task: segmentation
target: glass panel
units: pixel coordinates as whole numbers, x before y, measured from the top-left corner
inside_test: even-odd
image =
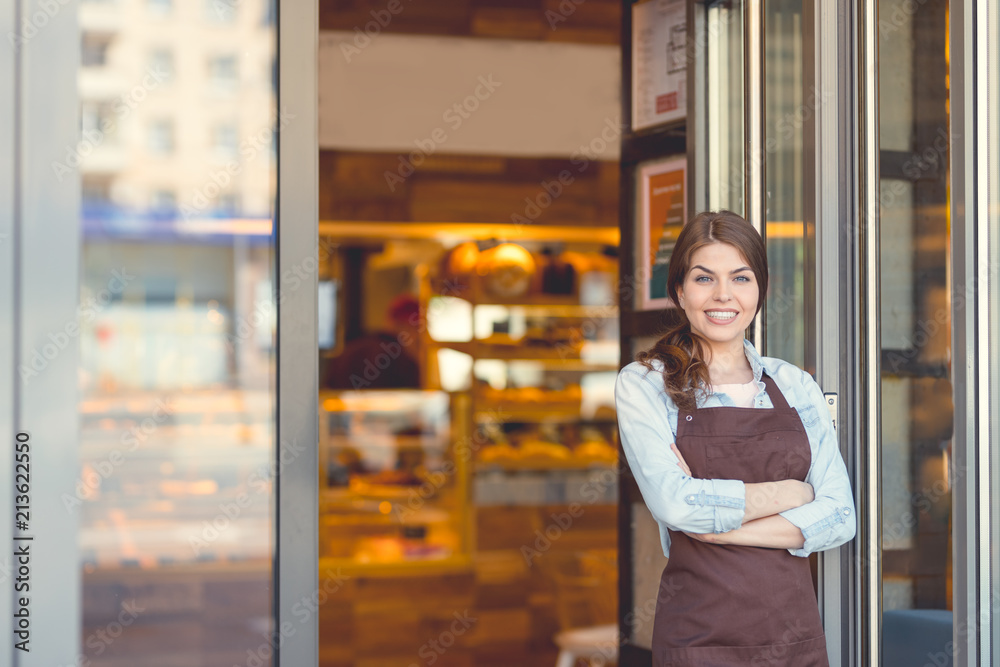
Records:
[[[707,122],[706,126],[708,150],[707,166],[708,204],[710,210],[727,209],[742,214],[744,210],[744,137],[743,96],[744,92],[743,71],[743,3],[737,0],[713,3],[708,8],[706,20],[707,33]]]
[[[642,648],[651,649],[654,620],[662,573],[667,563],[663,554],[658,525],[644,502],[636,502],[631,505],[632,559],[633,570],[632,585],[632,615],[630,620],[631,644]]]
[[[881,382],[881,467],[883,637],[884,665],[924,664],[930,656],[945,655],[952,638],[951,485],[951,448],[953,425],[951,370],[951,296],[949,291],[948,106],[947,1],[936,0],[916,5],[905,0],[892,0],[879,3],[880,261],[882,377]]]
[[[556,657],[551,637],[561,629],[614,623],[617,596],[616,553],[618,480],[614,388],[620,354],[616,281],[619,267],[613,249],[596,242],[566,242],[560,227],[534,228],[520,236],[550,234],[545,240],[519,239],[517,244],[476,238],[477,224],[408,222],[405,226],[371,222],[354,234],[323,234],[320,284],[331,283],[342,297],[325,314],[333,343],[320,351],[320,570],[400,583],[380,590],[378,603],[371,602],[360,588],[356,598],[337,596],[320,611],[323,656],[353,655],[356,664],[410,664],[415,653],[426,657],[427,630],[463,608],[477,618],[513,619],[473,636],[456,637],[448,658],[483,664],[500,654],[512,665],[526,655]],[[545,590],[545,600],[529,601],[528,591]],[[548,618],[552,625],[526,623],[529,617]],[[372,640],[393,626],[392,640]],[[447,229],[450,242],[430,240]],[[412,621],[398,628],[400,613]],[[355,628],[350,638],[336,627]]]
[[[1000,436],[995,425],[1000,424],[1000,367],[1000,273],[1000,203],[1000,156],[996,150],[989,150],[989,169],[991,174],[990,191],[994,193],[986,234],[989,244],[989,339],[988,366],[991,402],[990,424],[994,425],[987,448],[991,453],[990,492],[991,505],[990,568],[990,582],[989,599],[992,610],[991,619],[992,627],[990,632],[993,661],[1000,655],[1000,614],[996,610],[996,603],[1000,598],[1000,457],[997,453],[1000,449]],[[994,67],[989,69],[990,75],[989,119],[990,137],[1000,137],[1000,70]],[[991,34],[1000,38],[1000,14],[992,12],[989,17]],[[1000,46],[995,41],[992,46],[994,54]],[[984,370],[982,356],[980,362],[980,371]],[[985,451],[980,444],[980,452]]]
[[[811,343],[814,339],[807,330],[815,297],[813,283],[806,277],[812,273],[813,237],[807,234],[803,207],[806,187],[812,187],[812,181],[807,178],[804,161],[804,135],[823,99],[813,86],[806,95],[807,78],[803,68],[803,0],[776,0],[765,3],[765,69],[766,235],[770,277],[770,283],[765,315],[766,353],[783,359],[811,371],[815,371]]]
[[[272,218],[275,194],[276,95],[272,74],[276,53],[273,0],[195,2],[84,0],[79,6],[82,58],[78,81],[82,112],[81,143],[67,155],[66,169],[80,169],[82,184],[82,289],[79,324],[80,364],[80,478],[75,496],[63,498],[66,509],[79,515],[83,578],[82,665],[170,665],[271,664],[274,446],[275,383]],[[208,9],[238,6],[232,20],[218,21]]]

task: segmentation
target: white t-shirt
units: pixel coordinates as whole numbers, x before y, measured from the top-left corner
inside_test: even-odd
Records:
[[[711,386],[712,393],[724,393],[732,399],[736,407],[742,407],[749,408],[753,407],[753,401],[758,391],[758,387],[755,379],[742,384],[720,384]]]

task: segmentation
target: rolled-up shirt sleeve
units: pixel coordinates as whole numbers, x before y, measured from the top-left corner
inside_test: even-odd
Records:
[[[814,409],[806,411],[813,420],[805,425],[811,439],[812,462],[806,480],[814,489],[814,501],[779,514],[800,529],[805,539],[802,549],[788,549],[792,555],[805,557],[812,553],[837,547],[852,539],[856,535],[857,523],[854,501],[846,466],[839,449],[837,436],[827,410],[825,398],[819,386],[807,373],[802,372],[802,389]]]
[[[663,395],[665,391],[660,373],[650,372],[647,376],[645,367],[633,364],[619,371],[615,391],[616,409],[623,450],[631,470],[649,510],[657,520],[673,530],[695,533],[723,533],[742,526],[745,504],[745,486],[741,480],[707,479],[693,478],[683,473],[670,446],[675,440],[669,421]]]

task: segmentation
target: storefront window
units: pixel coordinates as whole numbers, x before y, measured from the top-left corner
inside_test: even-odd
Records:
[[[617,654],[618,449],[613,390],[619,366],[619,142],[622,132],[619,6],[594,23],[582,6],[564,14],[504,6],[476,10],[474,21],[462,7],[406,8],[368,44],[356,38],[373,16],[326,0],[320,3],[319,114],[320,381],[319,574],[321,582],[338,572],[350,577],[350,585],[324,603],[319,613],[321,663],[331,665],[486,665],[557,664],[560,632],[596,627],[599,655],[609,664]],[[537,18],[539,30],[523,28]]]
[[[84,115],[82,140],[66,166],[80,171],[83,184],[79,379],[80,475],[74,495],[62,498],[67,512],[78,515],[83,591],[80,665],[271,664],[273,519],[275,386],[272,221],[276,167],[271,149],[277,130],[275,88],[267,67],[277,53],[269,0],[240,0],[240,10],[229,23],[212,22],[202,3],[130,0],[109,3],[92,0],[81,3],[79,19],[85,55],[77,82]],[[219,50],[238,52],[245,74],[224,97],[205,97]],[[211,39],[192,38],[211,28]],[[215,0],[222,9],[235,3]]]
[[[744,132],[744,58],[743,1],[734,0],[712,3],[708,8],[706,17],[707,43],[706,63],[708,87],[706,100],[707,166],[708,210],[728,209],[743,215],[744,209],[744,167],[745,155]]]
[[[784,359],[811,372],[815,371],[813,348],[814,333],[809,324],[814,315],[815,296],[812,260],[815,234],[809,232],[805,211],[806,188],[814,187],[805,164],[804,139],[814,125],[819,106],[825,102],[823,94],[810,84],[813,76],[804,67],[803,34],[803,0],[779,0],[765,3],[765,143],[766,237],[770,276],[770,283],[764,316],[765,350],[768,355]]]
[[[953,420],[951,354],[951,319],[949,221],[948,2],[941,0],[917,4],[896,0],[879,3],[879,72],[880,194],[881,406],[882,609],[882,655],[906,655],[922,662],[943,649],[952,639],[952,565],[951,484],[957,476],[970,473],[952,466]]]
[[[479,645],[459,635],[450,654],[485,658],[503,650],[512,656],[526,654],[534,643],[551,652],[557,630],[601,625],[609,659],[615,654],[615,535],[617,488],[616,427],[613,392],[618,360],[617,256],[599,237],[613,237],[614,229],[594,229],[595,242],[573,241],[557,227],[523,230],[517,243],[482,237],[476,225],[409,223],[405,229],[371,222],[354,234],[337,233],[337,223],[321,225],[324,264],[319,278],[341,297],[326,313],[320,328],[334,333],[320,355],[320,573],[341,572],[364,581],[398,582],[398,589],[381,591],[382,611],[360,589],[325,604],[321,624],[347,617],[360,632],[349,638],[323,634],[323,652],[350,651],[358,659],[386,653],[403,662],[427,640],[421,630],[458,607],[475,616],[510,618],[505,649],[489,638]],[[419,626],[399,628],[391,642],[372,643],[403,609]],[[417,595],[423,589],[450,592],[437,600]],[[438,242],[425,238],[446,229],[454,241]],[[536,587],[547,597],[533,601],[527,591]],[[521,624],[533,615],[548,622]]]

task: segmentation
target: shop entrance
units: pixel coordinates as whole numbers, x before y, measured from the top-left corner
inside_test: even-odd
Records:
[[[649,280],[658,258],[643,246],[651,225],[645,187],[679,155],[686,170],[688,210],[730,208],[744,214],[766,237],[773,282],[768,304],[748,336],[763,353],[792,361],[813,374],[824,388],[855,486],[860,531],[853,542],[814,560],[816,581],[832,665],[987,664],[991,641],[980,628],[992,614],[989,568],[983,567],[991,512],[981,493],[991,485],[984,427],[990,375],[979,356],[990,326],[981,319],[989,310],[988,220],[981,207],[988,201],[987,164],[973,160],[979,150],[969,134],[985,131],[986,103],[969,110],[986,78],[973,79],[971,43],[984,44],[985,8],[972,2],[919,2],[687,2],[687,118],[676,119],[656,106],[671,74],[654,55],[669,43],[670,2],[632,3],[630,44],[623,50],[626,97],[632,123],[623,137],[623,248],[635,249],[623,262],[623,274]],[[663,564],[656,547],[656,529],[633,482],[622,478],[621,601],[624,664],[650,664],[647,602]],[[652,341],[661,316],[640,299],[622,305],[622,363]]]
[[[593,2],[566,14],[500,7],[464,15],[452,5],[406,6],[384,25],[368,28],[375,13],[321,9],[320,57],[319,392],[319,582],[343,582],[320,608],[320,665],[554,665],[570,638],[583,639],[596,658],[610,663],[617,657],[617,436],[613,390],[619,359],[619,232],[618,145],[620,134],[618,3]]]

